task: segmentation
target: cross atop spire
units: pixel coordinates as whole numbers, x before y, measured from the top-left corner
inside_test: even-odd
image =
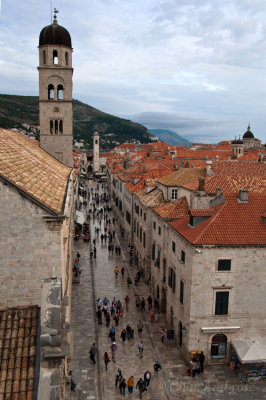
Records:
[[[56,24],[57,24],[57,15],[55,15],[59,13],[59,9],[58,11],[55,7],[54,9],[54,18],[53,23]]]

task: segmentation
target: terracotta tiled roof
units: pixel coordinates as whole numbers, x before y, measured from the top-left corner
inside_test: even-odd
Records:
[[[131,174],[131,176],[137,177],[141,176],[142,178],[140,181],[135,184],[134,185],[131,181],[125,185],[128,190],[132,192],[137,192],[141,190],[146,186],[147,180],[156,180],[161,177],[163,177],[169,175],[172,171],[167,169],[165,170],[152,169],[152,170],[142,174],[142,177],[141,175]],[[156,186],[155,182],[153,186]]]
[[[0,176],[10,181],[17,186],[46,206],[58,213],[62,211],[64,204],[65,195],[67,188],[68,180],[71,170],[46,152],[35,145],[28,139],[21,134],[2,129],[0,129]]]
[[[185,216],[188,216],[188,205],[186,197],[181,197],[176,203],[168,202],[163,205],[160,206],[153,209],[154,211],[164,219],[169,219],[167,220],[174,219],[178,219]]]
[[[193,216],[212,216],[214,214],[215,210],[215,209],[213,206],[212,208],[206,209],[191,209],[190,211],[190,215]]]
[[[158,179],[158,182],[166,186],[179,186],[184,183],[194,182],[193,181],[200,177],[205,177],[206,175],[206,171],[205,169],[197,168],[180,168],[180,169],[176,171],[161,179]]]
[[[216,188],[220,188],[223,193],[238,193],[240,189],[246,189],[251,192],[262,193],[260,194],[266,193],[266,164],[261,163],[234,161],[219,161],[214,163],[213,161],[212,168],[214,175],[205,178],[205,191],[208,193],[215,193]],[[198,180],[191,182],[182,184],[181,186],[189,190],[196,191],[199,185]]]
[[[186,217],[169,223],[176,231],[192,244],[203,245],[266,245],[266,226],[263,221],[262,215],[265,211],[266,205],[266,196],[255,194],[249,194],[249,199],[248,203],[240,203],[237,198],[238,194],[227,194],[225,203],[221,205],[214,207],[215,210],[212,216],[194,227],[189,226],[189,218]]]
[[[229,157],[230,159],[234,153],[230,150],[194,150],[183,148],[185,149],[177,149],[177,152],[176,157],[178,158],[182,158],[187,159],[185,158],[197,159],[201,159],[203,160],[206,156],[210,159],[214,159],[218,157],[219,159],[223,160]]]
[[[163,196],[162,192],[160,190],[156,189],[155,189],[148,193],[146,193],[146,190],[143,190],[137,193],[137,195],[142,202],[143,203],[148,207],[154,207],[162,205],[164,203]]]
[[[15,399],[33,400],[34,392],[34,381],[36,350],[36,344],[38,320],[38,306],[24,306],[26,307],[9,308],[0,311],[0,400]]]

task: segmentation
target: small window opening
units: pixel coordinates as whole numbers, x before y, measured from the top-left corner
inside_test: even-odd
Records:
[[[53,134],[53,120],[50,120],[50,134]]]
[[[69,57],[68,52],[65,52],[65,64],[68,65],[69,63]]]
[[[58,134],[58,120],[55,120],[55,134]]]
[[[63,122],[64,121],[60,120],[59,125],[59,133],[62,134],[63,134]]]
[[[43,64],[46,64],[46,52],[47,51],[43,50]]]
[[[58,90],[57,96],[58,100],[64,100],[64,92],[63,85],[58,85],[57,92]]]
[[[58,54],[57,50],[54,50],[53,53],[53,64],[56,64],[54,65],[58,64]]]
[[[54,86],[51,84],[49,84],[48,87],[48,99],[54,99]]]

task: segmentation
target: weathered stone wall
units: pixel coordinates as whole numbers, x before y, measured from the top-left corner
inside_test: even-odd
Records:
[[[53,275],[61,276],[61,222],[55,222],[48,224],[43,218],[48,213],[18,193],[16,189],[1,182],[0,188],[1,221],[0,256],[1,260],[0,269],[0,306],[15,306],[27,304],[34,304],[41,305],[42,280]]]

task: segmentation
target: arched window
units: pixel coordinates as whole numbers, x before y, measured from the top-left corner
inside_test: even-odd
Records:
[[[96,138],[95,143],[96,144],[98,144],[98,140]]]
[[[54,99],[54,86],[51,84],[49,84],[48,87],[48,99]]]
[[[226,357],[227,337],[223,334],[217,334],[212,338],[211,351],[211,358],[218,359],[222,359],[226,358]]]
[[[53,120],[50,120],[50,134],[53,134]]]
[[[57,99],[60,100],[64,100],[64,92],[63,85],[59,84],[61,85],[58,85],[57,90]]]
[[[58,134],[58,120],[55,120],[55,134]]]
[[[47,51],[43,50],[43,64],[46,64],[46,52]]]
[[[59,125],[59,134],[63,134],[63,122],[64,121],[60,120]]]
[[[57,50],[54,50],[53,53],[53,64],[58,64],[58,54]]]
[[[69,57],[68,52],[65,52],[65,64],[68,65],[69,63]]]

